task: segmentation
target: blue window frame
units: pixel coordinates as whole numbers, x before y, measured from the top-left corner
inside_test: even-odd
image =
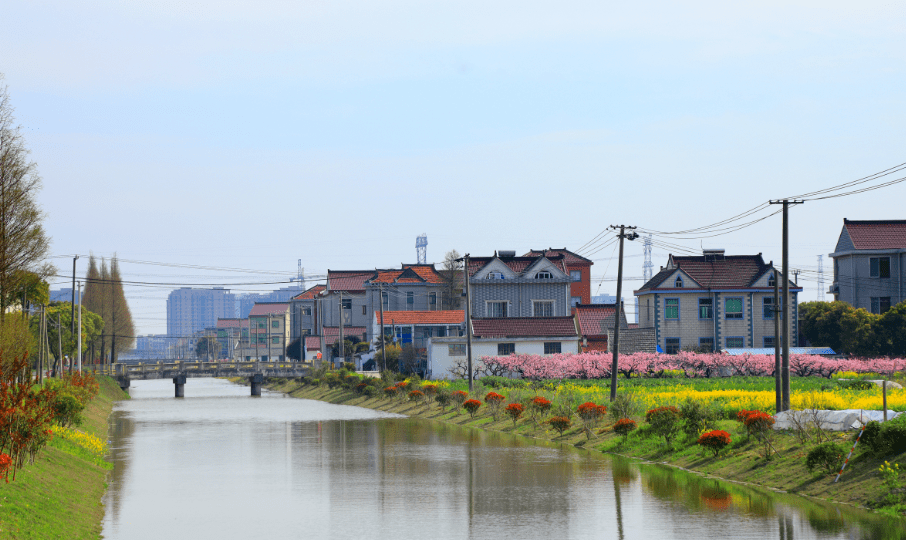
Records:
[[[713,319],[713,298],[698,298],[699,310],[699,319]]]
[[[763,318],[766,320],[773,320],[774,316],[774,300],[772,296],[763,297]],[[783,314],[782,312],[783,300],[781,296],[780,301],[780,311],[778,311],[782,321]]]
[[[675,280],[674,285],[675,288],[683,288],[684,286],[683,280],[682,280],[681,276],[678,275]]]
[[[669,337],[665,339],[665,352],[668,354],[677,354],[680,349],[680,337]]]
[[[743,310],[744,306],[742,297],[731,297],[725,299],[725,319],[743,319]]]
[[[763,339],[763,347],[766,348],[774,348],[775,344],[775,340],[774,336],[764,336]],[[782,345],[782,336],[780,336],[779,340]]]
[[[677,320],[680,318],[679,305],[679,298],[665,298],[665,319],[670,320]]]
[[[745,342],[744,337],[740,336],[735,336],[731,337],[725,337],[725,344],[726,348],[745,348]]]
[[[705,349],[710,352],[714,351],[714,337],[700,337],[699,340],[699,347]]]

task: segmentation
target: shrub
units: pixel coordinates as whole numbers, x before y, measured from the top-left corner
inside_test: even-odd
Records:
[[[320,386],[321,382],[321,380],[319,379],[310,379],[310,383],[311,385],[316,387]]]
[[[355,386],[354,391],[357,393],[363,393],[366,388],[369,388],[369,385],[365,382],[361,382]]]
[[[434,399],[441,407],[443,412],[447,405],[452,401],[451,394],[447,391],[443,389],[438,389]]]
[[[842,380],[836,382],[840,387],[844,389],[855,390],[871,390],[874,386],[874,384],[868,381],[864,380]]]
[[[878,457],[883,457],[902,453],[906,451],[906,415],[900,415],[895,419],[882,423],[874,421],[868,423],[862,436],[862,440],[871,453]]]
[[[613,427],[614,432],[621,436],[625,439],[629,434],[637,428],[637,423],[633,420],[627,418],[623,418],[618,420]]]
[[[582,419],[587,437],[590,439],[591,434],[591,430],[606,413],[607,407],[602,405],[598,405],[589,401],[578,406],[577,411],[578,415]]]
[[[369,398],[372,398],[378,395],[378,389],[373,386],[368,385],[367,384],[363,390],[363,394]]]
[[[493,391],[486,394],[485,398],[485,402],[490,410],[493,417],[496,422],[497,419],[500,412],[501,407],[505,399],[505,397]]]
[[[463,391],[454,391],[451,395],[452,402],[456,405],[457,409],[463,406],[464,402],[468,399],[468,393]]]
[[[716,417],[714,410],[703,403],[702,401],[693,399],[687,399],[680,405],[680,412],[683,418],[683,430],[690,439],[696,438],[710,428],[714,427],[714,421]]]
[[[722,430],[714,430],[702,434],[698,439],[697,443],[702,446],[714,452],[714,456],[716,457],[720,451],[731,443],[731,439],[730,434]]]
[[[552,416],[547,422],[554,428],[559,431],[561,437],[565,430],[571,426],[571,421],[568,417],[562,416]]]
[[[413,390],[408,393],[408,399],[417,403],[421,402],[424,397],[424,393],[418,390]]]
[[[670,446],[675,435],[679,432],[681,416],[679,410],[673,406],[665,406],[646,411],[646,422],[650,424],[655,433],[665,438],[667,445]]]
[[[422,390],[426,396],[428,400],[433,400],[437,394],[438,390],[438,384],[425,384],[422,386]]]
[[[53,405],[53,420],[59,425],[65,427],[69,427],[73,425],[81,425],[82,421],[81,413],[85,407],[75,397],[68,395],[62,395],[58,394],[54,400]]]
[[[612,419],[615,421],[622,419],[627,419],[638,415],[644,409],[636,395],[631,392],[624,391],[619,393],[616,397],[610,404],[609,411]]]
[[[398,394],[399,390],[396,386],[391,386],[384,389],[384,393],[385,397],[393,399],[391,398],[395,397]]]
[[[545,398],[540,396],[536,396],[531,400],[529,408],[530,408],[530,414],[533,421],[537,422],[537,418],[543,417],[552,406],[551,402]]]
[[[474,418],[474,416],[477,411],[482,404],[480,401],[473,399],[469,399],[463,402],[462,407],[466,409],[469,413],[472,418]]]
[[[806,458],[806,466],[809,471],[822,467],[828,473],[836,472],[838,466],[842,465],[845,448],[833,442],[826,442],[819,445],[810,451]]]
[[[749,415],[745,418],[744,424],[749,434],[755,435],[758,440],[762,443],[763,449],[762,454],[766,459],[770,459],[772,452],[777,453],[773,447],[772,442],[774,433],[773,426],[775,422],[773,417],[761,411],[751,411]]]
[[[524,408],[523,404],[518,403],[509,403],[505,408],[505,413],[510,416],[513,421],[514,429],[519,418],[523,414]]]

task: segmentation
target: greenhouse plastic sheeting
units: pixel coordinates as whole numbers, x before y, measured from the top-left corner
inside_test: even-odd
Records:
[[[817,411],[820,424],[822,429],[833,431],[842,431],[859,429],[865,423],[872,421],[883,421],[883,411],[867,410],[859,410],[821,410]],[[795,429],[794,419],[799,419],[803,425],[810,425],[814,416],[812,410],[799,411],[792,410],[779,413],[774,416],[775,420],[774,430]],[[902,414],[888,409],[888,421]]]

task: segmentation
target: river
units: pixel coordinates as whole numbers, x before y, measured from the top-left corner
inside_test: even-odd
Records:
[[[189,379],[184,398],[174,399],[171,381],[134,381],[130,393],[133,399],[119,403],[111,418],[110,451],[114,466],[105,500],[106,514],[102,532],[106,540],[180,539],[369,538],[395,540],[408,539],[636,538],[657,540],[714,538],[791,539],[832,538],[906,538],[902,521],[889,520],[863,512],[707,479],[665,467],[645,465],[566,446],[401,417],[372,410],[290,398],[265,391],[261,397],[249,397],[249,389],[218,379]]]

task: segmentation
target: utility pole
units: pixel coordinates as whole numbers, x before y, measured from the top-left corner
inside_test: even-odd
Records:
[[[772,306],[774,321],[774,343],[775,365],[775,409],[777,413],[782,412],[783,404],[782,375],[780,336],[780,322],[781,312],[779,301],[779,281],[780,277],[776,267],[773,271],[774,281],[774,287],[773,306]]]
[[[379,287],[380,315],[380,341],[382,353],[382,363],[383,367],[382,371],[387,369],[386,362],[386,346],[384,326],[383,293],[382,287],[382,283],[379,283]]]
[[[782,349],[782,407],[784,411],[790,410],[790,367],[789,360],[790,322],[792,318],[790,311],[789,280],[790,273],[789,262],[789,235],[788,214],[790,204],[801,204],[805,201],[799,201],[784,199],[780,201],[770,201],[770,204],[782,204],[782,265],[783,287],[782,310],[783,324],[782,341],[781,345]]]
[[[472,352],[472,334],[470,310],[471,307],[469,277],[468,271],[469,265],[469,254],[467,253],[464,257],[463,273],[464,287],[464,291],[466,299],[465,306],[465,318],[467,345],[466,349],[467,363],[467,369],[468,387],[470,394],[473,390]]]
[[[610,401],[616,400],[617,390],[618,358],[619,354],[619,340],[620,316],[622,305],[621,299],[622,289],[624,239],[634,240],[640,236],[634,232],[626,234],[627,229],[631,231],[637,228],[633,226],[617,225],[612,225],[610,229],[619,229],[619,252],[618,273],[615,312],[614,332],[611,377],[611,384]]]
[[[54,370],[53,376],[57,378],[62,378],[62,372],[64,368],[63,364],[62,341],[62,334],[61,315],[58,311],[57,321],[58,333],[58,357],[54,364]],[[59,363],[59,369],[56,367]]]
[[[71,305],[72,309],[71,318],[71,336],[75,331],[75,301],[76,287],[75,283],[76,269],[76,262],[80,256],[75,255],[73,261],[73,277],[72,298]]]
[[[344,345],[343,324],[344,313],[343,312],[343,291],[339,291],[339,349],[339,353],[341,365],[345,360],[345,349]]]
[[[268,359],[268,361],[273,361],[272,357],[271,346],[271,324],[272,315],[269,313],[267,316],[267,327],[266,332]]]
[[[82,368],[82,320],[81,316],[82,312],[81,305],[81,281],[78,284],[78,300],[79,304],[78,319],[78,346],[77,350],[78,370],[81,375]]]

